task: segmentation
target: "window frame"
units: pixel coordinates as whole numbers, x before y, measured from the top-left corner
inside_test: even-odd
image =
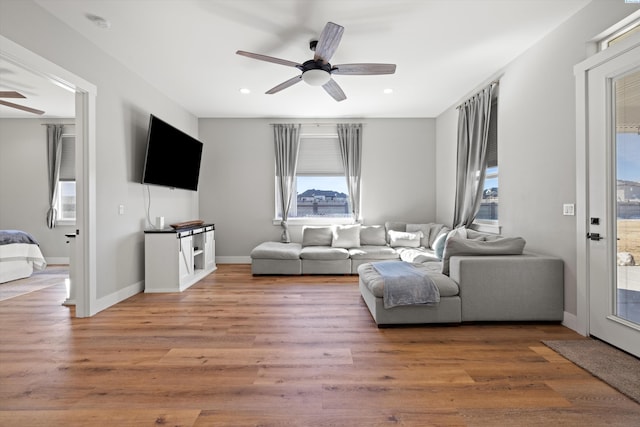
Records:
[[[500,203],[499,202],[499,196],[500,188],[498,152],[499,145],[498,140],[498,112],[499,108],[498,95],[499,90],[495,90],[491,105],[491,119],[495,128],[491,129],[495,132],[490,132],[490,137],[493,137],[495,142],[495,166],[491,165],[487,165],[485,172],[485,184],[487,179],[496,179],[498,184],[497,213],[497,219],[487,219],[475,218],[472,224],[473,228],[479,231],[487,232],[496,234],[500,234],[501,228],[499,221],[500,217],[499,212]],[[489,169],[491,169],[496,168],[495,172],[488,173]],[[488,144],[492,142],[489,140]]]
[[[72,218],[66,218],[62,216],[63,212],[62,205],[63,205],[62,194],[62,185],[69,183],[74,183],[74,189],[78,190],[77,189],[75,180],[60,180],[57,185],[57,195],[55,203],[56,212],[56,221],[57,225],[75,225],[77,220],[77,197],[76,200],[75,207],[76,217]]]
[[[334,225],[353,224],[356,222],[352,215],[344,216],[290,217],[286,220],[289,225]],[[313,125],[306,125],[302,124],[300,135],[300,148],[303,143],[320,139],[334,139],[338,144],[338,139],[337,126],[332,123],[330,131],[327,126]],[[274,200],[274,212],[273,225],[280,225],[282,219],[279,207],[279,193],[277,189],[278,181],[274,168],[274,187],[275,191]],[[301,176],[312,177],[340,177],[346,181],[344,173],[339,174],[335,172],[322,173],[324,172],[310,173],[305,172],[297,173],[293,193],[297,195],[297,177]],[[347,198],[349,198],[348,187],[346,190]],[[291,204],[296,203],[292,198]],[[290,209],[294,208],[291,205]]]

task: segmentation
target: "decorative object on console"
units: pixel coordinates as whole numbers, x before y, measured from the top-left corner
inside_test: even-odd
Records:
[[[170,224],[170,226],[174,229],[181,229],[200,226],[204,224],[204,220],[190,220],[192,221],[187,221],[178,223]]]

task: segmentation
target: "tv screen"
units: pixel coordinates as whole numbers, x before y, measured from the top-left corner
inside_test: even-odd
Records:
[[[199,141],[151,114],[149,124],[146,153],[142,183],[165,186],[196,191],[198,186],[199,174],[203,144]]]

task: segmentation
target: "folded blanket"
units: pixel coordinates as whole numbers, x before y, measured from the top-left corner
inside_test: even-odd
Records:
[[[440,302],[440,296],[438,288],[430,277],[422,271],[418,269],[410,263],[399,261],[383,261],[371,263],[374,268],[382,277],[384,281],[384,289],[383,300],[385,308],[389,308],[402,305],[425,304],[434,304]]]
[[[0,245],[12,244],[15,243],[38,244],[38,242],[28,233],[22,231],[16,230],[0,230]]]

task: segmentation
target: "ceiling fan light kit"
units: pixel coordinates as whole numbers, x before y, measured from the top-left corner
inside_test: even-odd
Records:
[[[329,63],[339,44],[345,28],[329,21],[324,28],[318,40],[312,40],[309,46],[311,50],[315,52],[314,58],[301,64],[296,62],[254,53],[238,50],[237,54],[246,57],[296,68],[300,70],[302,74],[289,79],[266,92],[266,94],[273,94],[294,85],[302,80],[312,86],[322,86],[328,94],[338,101],[345,100],[346,96],[338,84],[332,78],[332,74],[343,75],[370,75],[393,74],[396,68],[396,64],[376,64],[372,63],[344,64],[333,66]]]

